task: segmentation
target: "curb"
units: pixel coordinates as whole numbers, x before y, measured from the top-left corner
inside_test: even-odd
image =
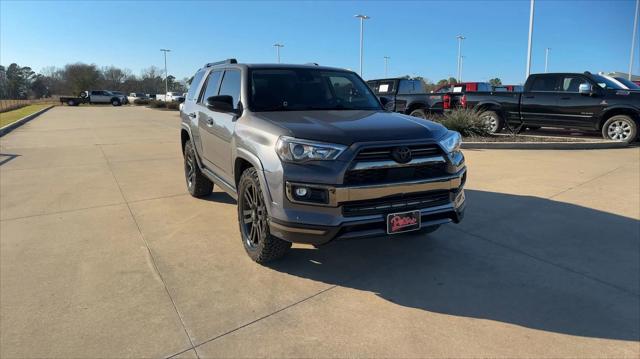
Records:
[[[50,105],[50,106],[22,118],[16,121],[1,128],[0,129],[0,137],[4,136],[6,134],[28,122],[43,113],[54,107],[56,105]]]
[[[464,149],[513,149],[546,150],[573,150],[596,149],[607,149],[624,148],[629,147],[628,143],[617,141],[598,141],[596,142],[463,142],[461,148]]]

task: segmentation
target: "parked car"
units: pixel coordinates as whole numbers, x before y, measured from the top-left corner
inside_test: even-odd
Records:
[[[211,194],[214,183],[237,200],[239,231],[244,249],[255,262],[263,263],[283,256],[293,242],[321,245],[330,241],[384,235],[395,235],[411,231],[432,232],[445,223],[462,220],[465,204],[464,186],[466,177],[465,159],[460,150],[461,135],[436,123],[386,111],[364,81],[353,71],[313,65],[262,65],[240,64],[231,59],[205,65],[193,77],[181,115],[182,122],[181,137],[186,185],[191,196],[202,197]]]
[[[127,98],[130,103],[134,103],[135,100],[148,100],[149,98],[149,96],[147,94],[143,93],[137,93],[133,92],[135,93],[130,93],[128,97]]]
[[[373,91],[384,103],[385,109],[391,111],[398,112],[425,119],[428,113],[442,113],[442,96],[434,94],[427,93],[423,80],[418,80],[399,78],[391,78],[389,79],[379,79],[367,81],[368,85]]]
[[[634,91],[640,91],[640,86],[637,84],[625,78],[621,77],[612,77],[613,81],[614,80],[623,88]]]
[[[116,95],[109,91],[103,90],[93,90],[89,91],[82,91],[78,97],[66,96],[61,96],[59,99],[61,103],[65,103],[70,106],[77,106],[82,103],[98,104],[105,103],[110,103],[114,106],[119,106],[125,103],[125,97],[121,95]]]
[[[636,140],[640,118],[640,92],[631,91],[622,88],[605,77],[587,72],[584,73],[551,73],[530,75],[526,82],[522,93],[488,92],[467,93],[463,95],[450,94],[445,97],[445,108],[459,107],[476,109],[483,112],[482,116],[487,120],[493,132],[498,132],[506,122],[531,127],[538,126],[601,131],[603,137],[607,139],[629,142]]]

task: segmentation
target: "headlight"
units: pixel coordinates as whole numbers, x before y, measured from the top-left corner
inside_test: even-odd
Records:
[[[439,142],[443,149],[448,153],[454,152],[459,150],[462,142],[461,136],[458,132],[454,131],[448,131],[447,135]]]
[[[281,136],[276,143],[276,152],[282,161],[293,162],[302,162],[312,160],[335,160],[346,148],[346,146],[335,144],[303,140],[285,136]]]

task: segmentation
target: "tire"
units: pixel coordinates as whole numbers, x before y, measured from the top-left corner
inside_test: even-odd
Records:
[[[184,154],[184,160],[185,178],[188,190],[192,197],[200,198],[209,195],[213,189],[213,184],[200,170],[197,162],[195,149],[190,139],[185,143]]]
[[[425,119],[427,118],[426,113],[424,109],[415,109],[409,114],[410,116],[420,118]]]
[[[238,184],[238,202],[237,206],[238,216],[238,220],[242,242],[245,250],[251,259],[258,263],[263,264],[283,257],[291,247],[291,243],[273,236],[269,233],[268,215],[264,199],[257,172],[255,168],[249,167],[243,172]]]
[[[70,99],[67,101],[67,105],[70,106],[76,106],[76,104],[74,100]]]
[[[115,98],[111,100],[111,104],[114,106],[121,106],[121,104],[122,104],[120,100],[116,98]]]
[[[498,113],[494,111],[484,111],[480,114],[480,118],[487,123],[487,126],[489,133],[499,133],[502,129],[504,125],[504,121]]]
[[[615,115],[608,119],[604,124],[602,128],[602,136],[606,139],[620,141],[629,143],[635,140],[638,134],[637,130],[638,124],[630,116],[624,115]]]

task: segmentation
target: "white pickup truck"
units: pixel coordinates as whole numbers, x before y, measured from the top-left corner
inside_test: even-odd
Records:
[[[184,95],[183,93],[175,92],[167,92],[165,96],[165,94],[157,94],[156,96],[156,100],[168,102],[180,102],[184,100]]]

